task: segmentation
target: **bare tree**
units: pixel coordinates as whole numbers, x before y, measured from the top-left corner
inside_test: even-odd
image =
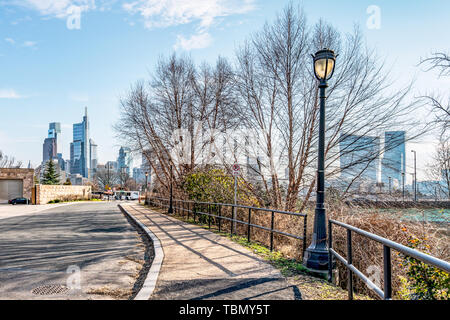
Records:
[[[450,199],[450,142],[441,140],[439,143],[433,156],[433,161],[428,166],[428,173],[431,179],[437,181],[436,187],[439,194],[443,194]]]
[[[216,141],[225,134],[234,157],[221,157],[221,166],[228,170],[237,159],[235,148],[237,139],[229,137],[227,131],[237,129],[245,131],[240,137],[250,174],[243,176],[247,190],[262,204],[293,211],[297,206],[301,191],[304,205],[312,194],[316,181],[319,98],[318,82],[314,79],[310,54],[325,47],[333,48],[339,55],[336,71],[329,84],[326,119],[327,123],[326,168],[328,177],[339,177],[343,168],[354,170],[352,178],[344,188],[344,193],[376,163],[387,148],[379,143],[365,143],[367,136],[374,141],[386,131],[403,130],[408,132],[408,141],[425,132],[424,127],[410,116],[418,105],[419,101],[408,102],[411,85],[395,91],[391,90],[390,74],[379,57],[365,46],[361,33],[357,27],[352,34],[342,34],[330,25],[322,21],[310,26],[302,9],[289,4],[272,24],[267,23],[261,31],[252,35],[236,53],[237,61],[234,70],[224,58],[219,57],[214,67],[204,63],[197,68],[188,57],[172,55],[168,58],[160,58],[149,82],[137,82],[121,101],[121,118],[115,127],[119,136],[136,150],[145,154],[153,172],[154,182],[163,193],[169,191],[170,167],[174,169],[174,177],[179,180],[185,175],[216,162],[210,160],[216,155],[209,152],[207,161],[202,157],[214,143],[219,145],[216,151],[223,146]],[[360,154],[344,165],[338,163],[344,155]],[[349,137],[357,137],[350,143],[343,143]],[[390,143],[388,148],[395,148],[395,144]]]
[[[238,61],[237,73],[239,82],[239,90],[248,126],[257,131],[261,143],[266,162],[259,164],[268,170],[260,170],[262,182],[270,196],[272,206],[292,210],[296,207],[300,188],[306,186],[304,201],[308,199],[315,186],[315,172],[317,157],[318,109],[318,85],[312,73],[312,62],[308,54],[325,47],[334,48],[339,55],[335,74],[329,85],[327,106],[326,163],[328,177],[337,176],[341,171],[341,166],[337,164],[343,155],[354,153],[365,155],[345,165],[354,169],[353,179],[347,183],[347,192],[352,183],[384,152],[383,146],[374,147],[361,143],[365,137],[379,137],[384,131],[398,129],[409,131],[411,139],[423,133],[425,129],[410,117],[409,113],[417,106],[418,102],[407,103],[406,99],[412,86],[390,93],[389,74],[378,57],[364,46],[361,32],[356,27],[353,34],[342,35],[331,26],[321,21],[311,28],[307,24],[303,9],[288,5],[272,25],[266,24],[262,31],[255,34],[237,53]],[[340,146],[343,139],[349,136],[359,137],[343,150]],[[284,180],[279,174],[286,170],[286,191],[283,198],[280,186]],[[267,182],[264,175],[270,177]],[[279,146],[275,153],[274,146]]]
[[[16,161],[14,157],[9,156],[5,154],[0,150],[0,168],[19,168],[22,166],[22,162],[20,161]]]
[[[447,102],[443,102],[446,98],[439,94],[432,94],[424,96],[430,103],[432,112],[435,114],[435,118],[434,122],[441,128],[441,139],[448,139],[448,131],[450,127],[450,95],[447,99]],[[426,65],[427,67],[426,71],[437,70],[440,77],[450,77],[450,55],[442,52],[438,52],[431,55],[433,56],[421,60],[420,65]]]
[[[225,129],[237,123],[230,115],[237,106],[235,102],[232,89],[234,84],[233,71],[226,59],[219,58],[214,68],[204,63],[197,69],[188,57],[178,57],[174,54],[168,58],[161,57],[149,83],[139,82],[134,85],[128,95],[121,100],[122,116],[115,128],[121,138],[127,139],[127,143],[133,146],[135,150],[145,155],[153,173],[154,183],[163,188],[157,188],[162,192],[169,192],[170,169],[172,165],[175,179],[179,179],[201,165],[203,151],[210,145],[211,135],[205,137],[205,131]],[[173,150],[178,151],[175,155]]]
[[[115,186],[118,181],[118,175],[114,170],[102,169],[98,169],[95,174],[94,179],[96,182],[97,180],[98,185],[101,190],[106,190],[107,186],[111,188]]]

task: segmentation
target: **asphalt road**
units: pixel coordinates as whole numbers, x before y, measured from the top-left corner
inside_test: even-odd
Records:
[[[78,203],[47,209],[43,211],[0,219],[0,299],[106,299],[117,298],[126,299],[130,297],[141,267],[140,260],[144,259],[145,248],[138,234],[117,207],[116,202],[100,202],[98,203]],[[57,294],[48,295],[50,289],[54,289]],[[16,212],[21,210],[15,207]]]

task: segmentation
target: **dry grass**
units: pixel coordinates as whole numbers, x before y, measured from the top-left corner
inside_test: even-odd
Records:
[[[112,297],[116,299],[127,299],[131,296],[132,292],[132,290],[128,289],[115,288],[111,288],[107,286],[103,286],[105,287],[95,288],[90,288],[87,292],[88,294],[101,295],[108,296]]]

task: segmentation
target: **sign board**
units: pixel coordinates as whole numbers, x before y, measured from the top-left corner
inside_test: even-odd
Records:
[[[235,177],[239,176],[240,172],[240,166],[238,164],[234,164],[232,167],[232,173],[234,177]]]

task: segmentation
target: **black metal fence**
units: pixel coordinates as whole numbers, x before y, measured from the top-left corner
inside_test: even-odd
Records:
[[[329,280],[331,281],[333,265],[333,257],[335,257],[344,264],[348,271],[347,287],[349,300],[353,300],[353,273],[357,276],[382,299],[388,300],[392,298],[392,274],[391,249],[395,250],[405,255],[419,260],[427,264],[438,268],[450,274],[450,263],[392,241],[352,226],[347,224],[330,219],[328,223],[329,268]],[[383,290],[376,285],[372,281],[353,265],[352,256],[352,233],[359,234],[383,245],[383,268],[384,286]],[[333,224],[345,228],[347,232],[347,261],[333,249],[333,237],[332,228]]]
[[[245,232],[247,236],[247,240],[250,242],[253,228],[265,231],[269,233],[270,251],[274,250],[274,235],[276,234],[302,241],[302,258],[306,249],[307,214],[254,207],[242,205],[227,204],[223,203],[202,202],[187,200],[172,199],[174,214],[187,215],[188,219],[192,217],[195,222],[199,221],[202,216],[206,218],[209,228],[211,228],[211,224],[215,224],[220,232],[224,231],[223,221],[229,221],[229,231],[231,235],[235,234],[238,224],[246,228]],[[297,235],[282,231],[275,228],[275,214],[287,215],[294,217],[298,217],[303,219],[303,224],[302,235]],[[150,205],[162,208],[169,208],[171,199],[151,197],[146,200]],[[256,213],[263,213],[270,214],[270,227],[259,225],[254,222]],[[246,221],[237,219],[237,210],[241,210],[240,214],[242,217],[242,210],[246,210]],[[226,208],[230,208],[227,213]]]

